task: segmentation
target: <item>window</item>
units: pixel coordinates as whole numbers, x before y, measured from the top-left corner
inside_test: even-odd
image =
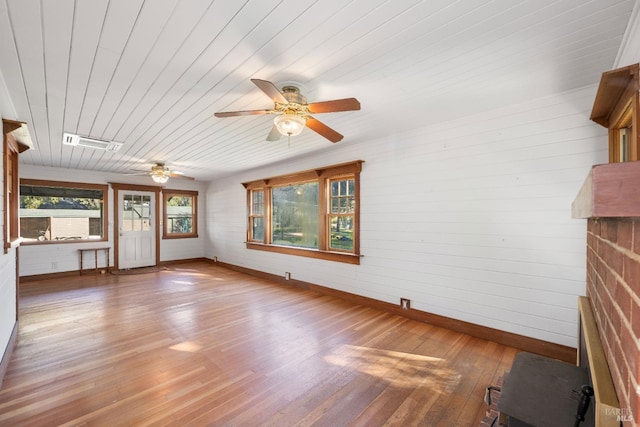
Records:
[[[151,214],[153,207],[151,201],[151,196],[135,194],[123,194],[123,205],[121,223],[121,231],[129,232],[130,231],[151,231]]]
[[[283,186],[279,186],[271,188],[272,198],[272,244],[279,245],[318,249],[318,199],[318,182],[308,182],[306,183],[295,183]]]
[[[187,238],[198,237],[197,230],[197,191],[176,191],[172,190],[163,193],[164,219],[163,238]]]
[[[13,243],[19,241],[19,225],[16,214],[17,210],[18,182],[19,178],[18,169],[18,152],[16,146],[8,137],[5,145],[4,168],[5,173],[4,177],[5,185],[4,190],[6,195],[5,202],[5,208],[8,215],[6,216],[5,241],[5,249]]]
[[[19,183],[18,159],[19,153],[31,148],[31,139],[25,123],[16,121],[3,119],[3,170],[4,212],[4,252],[7,253],[10,248],[17,247],[20,241],[20,237],[18,215],[18,205]]]
[[[329,247],[333,250],[342,250],[353,251],[353,244],[355,217],[355,179],[351,178],[330,179],[330,194],[329,198],[330,214],[329,218],[330,234]]]
[[[19,209],[20,223],[20,236],[26,244],[73,242],[82,241],[106,241],[108,236],[106,202],[108,189],[106,185],[22,179],[20,183],[20,205]]]
[[[249,195],[250,205],[249,210],[250,240],[260,242],[264,242],[264,190],[260,189],[258,190],[250,190]]]
[[[635,64],[603,73],[593,106],[590,119],[607,128],[609,132],[609,163],[635,161],[640,160],[640,130],[637,126],[640,122],[640,94],[638,90],[640,75],[640,64]]]
[[[249,182],[243,184],[247,190],[248,215],[247,234],[247,248],[359,264],[359,177],[362,160],[294,174]]]
[[[619,158],[620,162],[625,162],[630,161],[630,150],[631,146],[630,142],[631,134],[631,128],[627,127],[619,128],[619,144],[620,142],[619,151]]]

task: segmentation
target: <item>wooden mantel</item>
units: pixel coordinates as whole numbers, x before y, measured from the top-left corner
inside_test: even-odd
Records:
[[[640,161],[604,164],[593,166],[577,196],[572,204],[572,218],[633,217],[640,217]]]

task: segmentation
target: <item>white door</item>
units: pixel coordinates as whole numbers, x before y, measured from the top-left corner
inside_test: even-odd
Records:
[[[155,211],[155,193],[140,191],[120,191],[119,196],[119,248],[118,252],[119,268],[122,269],[152,266],[156,263],[155,219],[152,215]]]

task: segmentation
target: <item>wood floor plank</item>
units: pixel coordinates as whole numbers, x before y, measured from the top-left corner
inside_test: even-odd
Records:
[[[23,285],[20,294],[20,317],[18,339],[0,393],[0,425],[23,426],[76,425],[107,426],[128,425],[331,426],[478,426],[486,410],[483,400],[485,387],[498,381],[511,364],[518,350],[307,290],[284,286],[205,262],[195,262],[156,272],[136,275],[103,275],[41,280]]]

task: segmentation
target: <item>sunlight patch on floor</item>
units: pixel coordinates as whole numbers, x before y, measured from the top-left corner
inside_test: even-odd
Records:
[[[198,269],[177,268],[173,267],[171,270],[174,272],[177,272],[182,275],[192,276],[199,277],[209,277],[212,275],[196,270]]]
[[[175,284],[188,285],[194,285],[195,283],[190,281],[178,280],[174,280],[171,282]]]
[[[202,349],[202,345],[200,342],[194,341],[186,341],[169,347],[169,349],[177,351],[188,352],[194,353],[197,352]]]
[[[325,361],[334,365],[354,369],[362,373],[387,381],[395,386],[411,388],[430,386],[436,393],[446,393],[459,383],[461,376],[458,372],[445,366],[447,360],[439,358],[402,352],[350,345],[344,345],[331,354],[325,357]]]

